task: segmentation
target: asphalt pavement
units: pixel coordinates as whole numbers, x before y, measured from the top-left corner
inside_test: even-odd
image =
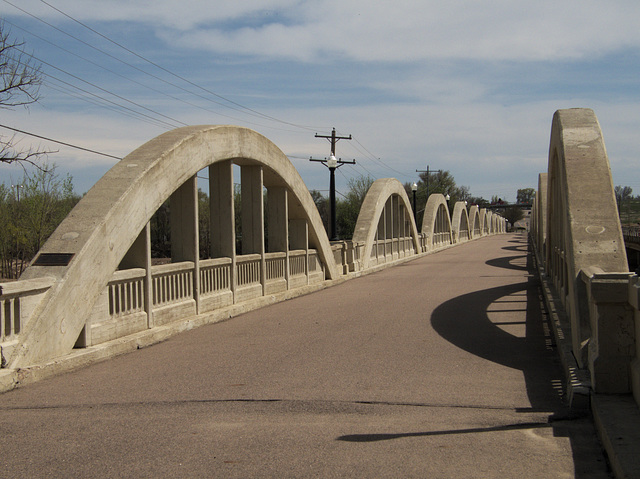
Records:
[[[230,320],[185,332],[162,343],[0,394],[0,477],[152,477],[289,478],[312,477],[520,478],[608,478],[610,474],[590,417],[573,413],[564,403],[559,359],[543,311],[538,282],[528,260],[526,235],[508,234],[483,238],[304,296],[256,310]]]

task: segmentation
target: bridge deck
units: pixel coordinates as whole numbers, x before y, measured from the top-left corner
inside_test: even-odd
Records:
[[[572,417],[560,398],[561,370],[543,318],[536,278],[528,268],[526,236],[499,235],[468,243],[319,292],[258,310],[224,323],[199,328],[149,348],[3,394],[0,401],[1,465],[5,477],[76,476],[153,477],[609,477],[589,419]]]

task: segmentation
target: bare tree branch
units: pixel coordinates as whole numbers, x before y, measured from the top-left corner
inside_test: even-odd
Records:
[[[42,81],[42,74],[40,65],[34,62],[32,57],[24,53],[22,49],[24,44],[11,39],[10,31],[5,28],[5,24],[0,21],[0,109],[12,109],[18,107],[25,107],[38,101],[40,97],[39,92]],[[35,161],[52,152],[31,148],[22,151],[16,148],[15,135],[11,137],[0,136],[0,162],[9,164],[14,163],[33,165],[42,170]]]

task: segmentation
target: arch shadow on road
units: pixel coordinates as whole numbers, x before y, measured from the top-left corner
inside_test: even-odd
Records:
[[[527,423],[504,426],[494,430],[505,430],[552,427],[555,437],[568,437],[571,443],[575,467],[575,477],[584,477],[589,475],[587,463],[592,459],[584,452],[594,445],[585,443],[585,429],[595,437],[595,432],[582,415],[572,412],[558,396],[562,394],[562,373],[557,352],[553,343],[543,306],[539,282],[527,246],[527,241],[525,236],[518,246],[503,247],[523,254],[490,260],[485,263],[500,269],[528,271],[526,281],[477,291],[454,298],[437,307],[431,317],[432,328],[443,338],[454,345],[474,355],[510,368],[521,370],[525,380],[527,394],[531,407],[520,412],[549,412],[548,423]],[[342,436],[341,440],[353,442],[367,442],[444,434],[463,434],[483,432],[489,432],[494,428],[486,428],[481,430],[426,431],[398,434],[371,434]],[[518,324],[492,321],[491,316],[502,313],[516,312],[525,310],[524,337],[519,337],[502,328]]]

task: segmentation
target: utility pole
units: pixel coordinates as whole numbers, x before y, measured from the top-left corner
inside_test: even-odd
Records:
[[[335,157],[335,147],[338,140],[342,139],[351,140],[352,138],[350,134],[348,137],[344,137],[336,136],[336,132],[335,128],[332,129],[332,133],[330,136],[324,135],[318,135],[316,132],[315,137],[318,138],[324,138],[329,140],[331,144],[331,155]]]
[[[429,194],[429,189],[430,173],[435,173],[442,172],[442,170],[429,170],[429,166],[427,164],[427,169],[425,170],[416,170],[416,172],[422,173],[426,173],[426,186],[427,200],[428,202]]]
[[[310,158],[310,161],[321,162],[329,169],[330,173],[330,241],[337,241],[336,226],[336,210],[335,187],[335,170],[344,164],[355,164],[355,160],[348,161],[348,160],[337,159],[335,156],[335,147],[338,140],[343,139],[350,140],[352,139],[351,134],[347,137],[336,136],[336,131],[334,127],[331,136],[314,134],[316,138],[325,138],[329,140],[331,144],[331,153],[330,157],[323,160],[319,159]]]

